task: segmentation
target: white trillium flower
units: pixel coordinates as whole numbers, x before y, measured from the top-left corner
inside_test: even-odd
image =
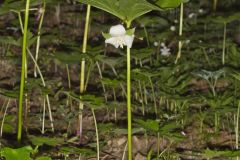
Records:
[[[204,10],[200,8],[198,11],[199,13],[203,13]]]
[[[116,48],[120,47],[123,48],[123,46],[128,46],[126,47],[131,48],[132,46],[133,41],[134,37],[134,35],[127,35],[126,32],[125,27],[124,29],[123,25],[119,24],[119,25],[112,26],[110,29],[109,35],[110,33],[111,37],[106,39],[105,42],[106,43],[111,44]]]
[[[174,23],[178,23],[178,20],[176,19],[175,18]]]
[[[171,54],[170,50],[171,49],[165,46],[164,46],[159,50],[161,51],[161,55],[164,56],[169,56]]]
[[[175,31],[176,29],[176,27],[175,26],[171,26],[170,29],[171,31]]]
[[[155,41],[153,44],[156,48],[159,44],[159,43]]]
[[[189,17],[190,19],[194,17],[195,16],[197,15],[195,13],[191,13],[188,15],[188,19]]]

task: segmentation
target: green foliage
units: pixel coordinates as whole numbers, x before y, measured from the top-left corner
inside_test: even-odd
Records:
[[[240,17],[240,12],[239,12],[232,14],[228,16],[218,16],[213,18],[212,21],[218,23],[229,23],[233,21],[238,20]]]
[[[233,157],[240,156],[240,151],[222,150],[224,151],[213,150],[208,149],[204,150],[203,157],[206,158],[210,158],[225,157]]]
[[[31,135],[30,134],[29,138],[32,144],[36,146],[41,146],[45,144],[46,145],[53,146],[60,145],[64,143],[64,140],[61,138],[53,138],[43,137],[39,137]]]
[[[35,150],[30,146],[26,146],[21,148],[15,149],[6,147],[1,149],[0,152],[0,156],[5,158],[7,160],[33,160],[33,158],[31,158],[31,155],[35,153]],[[53,160],[49,157],[45,156],[40,156],[42,157],[38,157],[34,160]]]
[[[84,157],[89,157],[95,155],[95,152],[93,150],[85,148],[68,147],[61,147],[60,152],[65,155],[74,154],[80,155],[78,154],[80,154]]]
[[[31,156],[30,158],[30,154],[31,154],[33,150],[31,146],[27,146],[20,148],[16,149],[8,148],[8,147],[1,149],[1,156],[5,158],[6,158],[6,160],[32,160]]]
[[[157,133],[159,130],[159,123],[157,121],[148,119],[148,120],[145,121],[140,119],[137,119],[133,121],[135,121],[135,122],[145,129],[151,132],[153,131],[153,132]]]
[[[114,1],[110,0],[100,0],[102,1],[94,0],[76,0],[83,3],[88,4],[97,8],[101,9],[114,15],[121,19],[122,21],[126,22],[130,22],[142,15],[149,12],[153,10],[159,10],[161,9],[154,5],[153,5],[145,0],[118,0]]]
[[[162,8],[164,9],[169,8],[174,8],[178,7],[181,3],[185,3],[189,1],[190,0],[158,0],[154,3],[156,4]]]

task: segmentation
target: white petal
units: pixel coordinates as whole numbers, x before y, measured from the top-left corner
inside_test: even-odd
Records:
[[[165,43],[163,41],[160,45],[161,47],[165,47]]]
[[[105,42],[106,43],[114,45],[115,48],[118,48],[119,47],[119,43],[118,45],[117,41],[115,37],[113,37],[106,39]]]
[[[161,55],[165,56],[169,56],[171,53],[172,52],[165,51],[160,53],[162,54]]]
[[[129,36],[131,35],[125,35],[124,37],[125,43],[129,49],[130,47],[131,49],[132,45],[134,39],[134,35]]]
[[[109,32],[111,36],[123,36],[126,32],[125,27],[124,29],[123,25],[119,24],[119,25],[112,26],[110,29],[110,32]]]

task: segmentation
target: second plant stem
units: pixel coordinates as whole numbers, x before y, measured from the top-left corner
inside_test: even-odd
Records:
[[[28,26],[29,12],[30,0],[27,0],[26,3],[25,12],[24,29],[23,39],[22,54],[21,78],[20,87],[19,98],[18,115],[18,125],[17,140],[20,141],[21,141],[22,135],[22,126],[23,122],[22,122],[23,104],[24,93],[25,79],[26,61],[27,53],[26,55],[27,43],[27,36]]]

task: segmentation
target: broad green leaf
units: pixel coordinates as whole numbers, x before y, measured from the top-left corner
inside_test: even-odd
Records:
[[[178,7],[181,3],[185,3],[187,1],[181,0],[159,0],[154,3],[156,4],[160,7],[164,9],[169,8],[174,8]]]
[[[240,17],[240,12],[236,12],[238,13],[235,13],[231,15],[227,16],[223,16],[213,17],[212,21],[213,19],[213,22],[220,23],[229,23],[233,21],[238,20]]]
[[[59,52],[55,53],[53,57],[62,62],[66,64],[74,64],[79,63],[82,59],[83,58],[87,59],[89,58],[87,54],[82,54],[75,52],[68,53],[64,52]]]
[[[51,146],[55,146],[61,144],[63,144],[64,140],[60,138],[54,138],[42,137],[38,137],[31,135],[30,134],[29,138],[33,145],[38,146],[42,146],[44,144]]]
[[[5,158],[7,160],[32,160],[32,157],[31,159],[30,154],[33,150],[31,146],[27,146],[20,148],[16,149],[8,148],[8,147],[1,149],[1,156]]]
[[[145,0],[100,0],[76,0],[85,4],[88,4],[95,7],[105,11],[119,18],[123,21],[126,22],[130,22],[139,17],[153,10],[161,10],[160,8],[150,3]]]

